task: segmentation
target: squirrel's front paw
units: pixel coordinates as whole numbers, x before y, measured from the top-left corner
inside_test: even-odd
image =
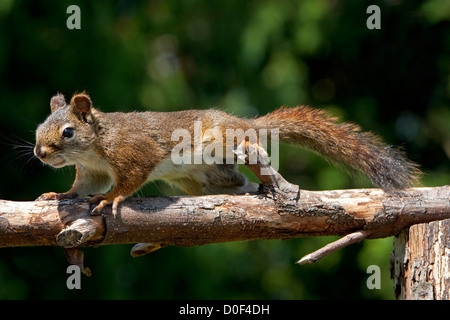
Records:
[[[76,193],[63,193],[47,192],[49,193],[45,193],[38,197],[35,201],[55,200],[72,199],[74,199],[78,197],[78,194]]]
[[[119,203],[125,199],[125,197],[123,196],[118,196],[114,197],[107,194],[98,194],[89,200],[90,205],[91,204],[98,204],[91,212],[92,215],[100,215],[104,207],[108,205],[112,204],[112,213],[114,217],[116,217]]]

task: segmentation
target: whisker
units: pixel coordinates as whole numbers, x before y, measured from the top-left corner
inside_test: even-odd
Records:
[[[34,150],[34,144],[14,134],[13,137],[9,137],[2,134],[2,137],[4,141],[0,142],[0,144],[7,146],[10,151],[6,154],[4,158],[11,162],[18,161],[22,162],[22,167],[27,165],[33,160],[31,159],[36,159],[34,155],[33,148]]]
[[[2,136],[3,138],[9,142],[10,143],[2,142],[2,144],[15,147],[29,147],[34,148],[34,143],[30,142],[27,140],[16,135],[13,135],[13,138],[3,135]]]

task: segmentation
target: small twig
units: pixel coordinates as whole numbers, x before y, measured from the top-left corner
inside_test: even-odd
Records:
[[[307,255],[306,255],[296,262],[297,264],[301,265],[315,263],[320,259],[338,250],[351,244],[357,243],[364,239],[368,237],[373,232],[365,231],[356,231],[358,232],[351,233],[331,243],[330,243],[323,247]]]

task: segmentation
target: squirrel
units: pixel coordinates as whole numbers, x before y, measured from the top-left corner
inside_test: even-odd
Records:
[[[289,108],[284,107],[260,117],[249,119],[239,118],[216,109],[179,111],[173,112],[118,112],[106,113],[94,108],[89,94],[83,93],[74,94],[68,105],[60,92],[50,99],[51,114],[36,130],[35,156],[45,163],[56,168],[72,165],[76,165],[76,178],[70,190],[64,193],[46,192],[36,200],[55,200],[92,196],[89,201],[94,207],[91,214],[100,214],[105,206],[112,205],[112,213],[116,216],[119,203],[141,188],[148,181],[162,179],[192,195],[216,193],[242,193],[258,191],[258,184],[249,182],[236,168],[236,164],[224,161],[220,163],[174,163],[171,153],[179,141],[172,134],[178,128],[194,137],[195,121],[201,121],[201,134],[213,129],[225,137],[228,129],[259,130],[277,128],[280,141],[293,144],[311,149],[329,160],[343,164],[367,175],[376,186],[388,191],[414,187],[418,181],[420,173],[417,165],[406,158],[401,150],[384,145],[376,135],[361,131],[357,124],[341,123],[324,111],[305,106]],[[202,151],[212,142],[234,150],[234,160],[240,157],[247,158],[244,162],[259,179],[263,185],[272,185],[282,192],[292,192],[296,187],[284,179],[277,171],[268,164],[267,155],[260,141],[252,142],[245,138],[240,141],[233,139],[230,146],[222,140],[203,137]],[[256,151],[262,155],[255,163],[248,162],[249,154]],[[194,142],[188,141],[186,152],[194,150]],[[260,173],[263,167],[269,170],[264,174]]]

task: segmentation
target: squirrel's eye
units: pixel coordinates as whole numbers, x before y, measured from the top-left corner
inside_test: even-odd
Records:
[[[66,138],[70,138],[73,137],[74,133],[74,129],[69,127],[63,130],[62,136]]]

